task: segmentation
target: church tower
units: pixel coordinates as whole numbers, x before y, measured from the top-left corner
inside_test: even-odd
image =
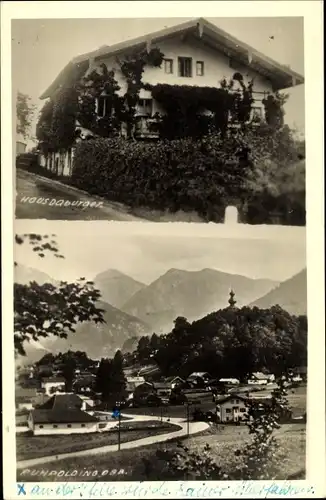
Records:
[[[235,296],[235,294],[232,289],[230,292],[230,297],[228,301],[229,304],[229,308],[234,308],[237,302],[234,298]]]

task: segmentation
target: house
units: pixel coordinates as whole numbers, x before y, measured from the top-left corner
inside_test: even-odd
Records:
[[[220,384],[231,385],[237,385],[241,382],[238,379],[234,378],[223,378],[219,379],[219,381]]]
[[[16,387],[15,395],[16,407],[19,410],[29,410],[33,408],[39,404],[43,404],[47,398],[44,394],[40,393],[36,388],[22,387]]]
[[[36,409],[30,412],[28,419],[28,426],[34,435],[64,434],[83,433],[90,433],[99,431],[98,419],[95,417],[77,408],[71,409],[65,409]]]
[[[50,378],[44,378],[41,385],[44,390],[45,388],[45,393],[50,396],[54,393],[59,392],[63,392],[65,389],[65,379],[60,377],[52,377]]]
[[[265,374],[261,372],[256,372],[252,374],[251,379],[248,380],[248,384],[263,385],[268,385],[266,384],[271,383],[275,380],[275,376],[271,374]]]
[[[156,391],[153,385],[154,384],[152,384],[148,382],[144,382],[143,384],[137,386],[134,391],[132,395],[133,402],[134,401],[140,402],[145,401],[147,397],[151,395],[156,394]]]
[[[174,389],[183,385],[184,383],[185,385],[185,380],[178,376],[176,376],[166,377],[165,382],[169,385],[171,389]]]
[[[26,141],[22,135],[20,134],[16,134],[16,157],[24,153],[25,153],[27,145]]]
[[[248,415],[248,399],[238,395],[229,395],[216,400],[216,413],[218,420],[223,423],[230,422],[234,422],[243,421],[247,419]]]
[[[134,139],[154,139],[159,137],[159,132],[150,127],[156,120],[157,114],[162,115],[166,112],[161,102],[153,96],[153,87],[162,84],[168,87],[185,85],[198,88],[217,87],[222,79],[230,80],[237,73],[245,84],[252,80],[254,81],[253,93],[254,103],[252,111],[252,120],[255,116],[264,119],[264,110],[263,99],[279,90],[288,88],[304,83],[304,78],[289,67],[281,64],[268,57],[224,31],[205,19],[200,18],[110,46],[104,46],[94,51],[75,57],[59,74],[53,82],[40,97],[40,99],[52,98],[57,90],[71,81],[79,81],[94,71],[102,71],[103,63],[108,70],[114,72],[114,77],[120,88],[117,95],[124,96],[127,90],[127,81],[118,62],[122,61],[136,50],[147,50],[158,49],[163,55],[162,65],[156,67],[145,65],[142,77],[142,86],[139,93],[135,116],[136,122],[133,131]],[[52,168],[60,175],[71,175],[72,158],[74,153],[73,147],[63,153],[54,153],[46,163],[46,168]],[[103,92],[96,100],[96,111],[98,119],[109,116],[113,113],[108,95]],[[79,140],[87,139],[95,134],[86,129],[81,131],[80,123],[76,123],[76,129],[80,129]],[[121,124],[121,135],[126,135],[126,124]],[[234,92],[240,89],[240,82],[235,82]],[[208,110],[203,109],[206,115]]]
[[[128,392],[132,392],[136,389],[135,388],[144,383],[145,383],[145,378],[142,376],[137,376],[131,377],[133,376],[127,376],[126,379],[126,391]]]
[[[63,393],[65,394],[56,393],[43,404],[38,406],[38,409],[47,410],[60,410],[64,411],[70,409],[77,409],[82,410],[88,412],[92,411],[93,405],[88,403],[87,398],[81,397],[73,393]]]
[[[211,377],[208,372],[194,372],[190,375],[189,375],[186,381],[192,387],[197,387],[195,386],[204,387],[211,378]]]
[[[165,398],[165,399],[170,397],[172,390],[171,386],[169,383],[163,382],[154,382],[153,385],[156,392],[156,395],[161,398]]]

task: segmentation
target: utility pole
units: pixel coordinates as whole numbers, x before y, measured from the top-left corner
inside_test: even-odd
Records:
[[[187,436],[189,436],[190,432],[190,431],[189,427],[190,429],[189,416],[189,402],[187,402]]]
[[[121,405],[119,401],[118,406],[118,451],[120,451],[121,447]]]

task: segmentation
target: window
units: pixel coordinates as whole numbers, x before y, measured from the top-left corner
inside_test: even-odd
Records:
[[[43,425],[39,425],[39,428],[43,428]]]
[[[164,59],[164,70],[166,74],[173,74],[173,60],[171,59]]]
[[[99,117],[103,117],[111,114],[112,112],[112,106],[109,100],[106,96],[100,96],[97,100],[97,114]]]
[[[204,62],[202,61],[197,61],[196,64],[196,75],[199,76],[204,76]]]
[[[226,421],[229,421],[230,420],[229,417],[226,417]]]
[[[71,424],[67,424],[67,427],[70,428],[71,428]]]
[[[81,427],[85,427],[85,424],[81,424]]]
[[[235,401],[236,404],[239,404],[239,400],[237,398]]]
[[[245,411],[245,408],[240,408],[240,412],[243,413],[245,413],[246,409]]]
[[[53,428],[57,428],[58,426],[54,424],[53,427]]]
[[[256,119],[262,119],[262,108],[260,107],[252,107],[251,113],[252,113],[251,119],[255,120]]]
[[[192,77],[192,58],[184,57],[179,57],[178,60],[178,68],[179,76],[184,77]]]
[[[231,409],[227,408],[226,411],[226,413],[231,413]]]
[[[233,410],[236,411],[240,410],[239,409],[239,407],[237,406],[233,406]]]

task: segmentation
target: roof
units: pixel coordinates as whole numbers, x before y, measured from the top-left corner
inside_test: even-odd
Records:
[[[155,389],[165,389],[170,390],[171,388],[169,383],[165,382],[154,382],[153,385]]]
[[[38,424],[45,423],[76,423],[97,422],[98,420],[95,416],[90,415],[83,411],[77,409],[57,410],[36,409],[31,412],[33,419],[34,423]]]
[[[260,398],[254,397],[248,397],[234,393],[224,396],[222,396],[216,400],[216,404],[222,404],[232,399],[238,399],[246,403],[247,402],[263,404],[271,404],[271,397],[265,396]]]
[[[179,376],[172,376],[168,377],[164,380],[169,383],[175,381],[173,380],[177,380],[177,379],[182,381],[183,383],[185,380]]]
[[[188,376],[188,379],[194,377],[203,377],[209,375],[208,372],[194,372]]]
[[[239,380],[235,378],[221,378],[220,380],[219,378],[219,382],[228,382],[226,381],[230,382],[230,381],[234,382],[239,383]]]
[[[48,401],[39,407],[40,409],[49,410],[64,410],[64,411],[72,409],[80,409],[84,402],[79,396],[73,393],[67,393],[63,394],[56,394],[51,397]],[[91,408],[86,402],[86,409],[91,409]]]
[[[304,83],[304,77],[287,66],[281,64],[263,54],[254,48],[237,39],[215,25],[203,18],[199,18],[167,28],[109,46],[104,46],[94,51],[75,57],[61,72],[51,85],[40,97],[41,100],[51,96],[56,89],[65,81],[70,78],[81,76],[87,71],[91,59],[95,60],[125,52],[131,49],[140,48],[145,48],[148,43],[157,43],[165,39],[178,35],[191,34],[199,38],[207,45],[216,50],[224,52],[227,56],[232,58],[247,66],[249,65],[249,58],[251,59],[250,66],[257,72],[268,78],[272,81],[277,89],[289,88],[296,85]]]
[[[269,374],[265,374],[261,372],[256,372],[252,374],[252,377],[262,380],[268,379],[272,376]]]
[[[49,378],[44,378],[42,381],[42,383],[65,383],[65,379],[62,377],[51,377]]]

